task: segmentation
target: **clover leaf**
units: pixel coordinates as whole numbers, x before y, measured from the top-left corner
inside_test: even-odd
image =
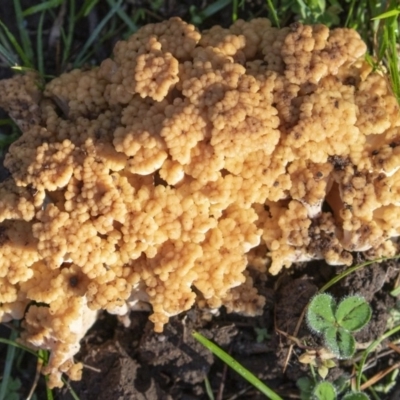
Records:
[[[353,333],[363,328],[370,320],[372,313],[371,308],[364,298],[356,295],[347,297],[337,305],[335,301],[331,295],[325,293],[316,295],[310,302],[307,312],[307,320],[310,327],[315,332],[323,335],[327,347],[340,358],[345,359],[351,358],[355,351],[356,344]]]

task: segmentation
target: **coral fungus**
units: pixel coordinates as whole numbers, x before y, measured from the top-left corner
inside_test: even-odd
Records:
[[[80,366],[72,362],[82,337],[101,309],[124,316],[141,300],[151,303],[155,330],[161,332],[168,319],[198,303],[211,308],[226,306],[227,310],[255,314],[262,309],[264,299],[256,293],[248,268],[264,268],[252,259],[256,250],[264,247],[271,262],[266,267],[273,275],[297,261],[324,259],[331,264],[352,264],[352,251],[363,251],[370,256],[394,253],[393,237],[399,236],[400,146],[400,119],[397,103],[381,73],[373,72],[363,58],[366,48],[356,31],[298,24],[282,29],[273,28],[268,20],[237,21],[228,29],[216,27],[202,33],[176,17],[161,23],[145,26],[127,40],[118,42],[111,57],[92,70],[73,70],[49,82],[42,93],[36,88],[35,75],[29,74],[0,82],[0,104],[21,128],[23,135],[11,146],[4,163],[11,175],[0,186],[0,321],[24,318],[22,340],[31,346],[53,350],[50,361],[44,372],[50,374],[50,385],[59,385],[62,371],[78,379]]]

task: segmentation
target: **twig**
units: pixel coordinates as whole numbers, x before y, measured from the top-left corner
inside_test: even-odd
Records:
[[[36,389],[40,376],[41,371],[44,363],[43,359],[38,357],[37,362],[37,366],[34,381],[31,388],[29,393],[27,397],[26,396],[26,400],[30,400],[32,397]]]
[[[306,346],[302,345],[297,336],[304,318],[308,305],[307,303],[307,305],[303,310],[297,322],[293,335],[290,335],[278,329],[275,320],[275,331],[285,336],[290,339],[294,342],[300,347],[302,348],[306,348]],[[294,346],[293,342],[292,344],[290,344],[283,368],[283,373],[285,373],[287,367],[293,351]]]
[[[396,369],[400,367],[400,362],[399,362],[397,363],[396,363],[384,370],[379,372],[369,379],[364,383],[359,387],[362,391],[377,383],[380,380],[395,369]]]
[[[223,395],[225,384],[227,372],[227,365],[228,364],[224,363],[222,375],[221,380],[219,387],[218,393],[216,399],[217,400],[221,400],[223,399]],[[230,351],[229,352],[230,354]]]
[[[249,386],[243,389],[239,392],[228,399],[226,400],[233,400],[240,399],[242,395],[249,391],[253,387]]]
[[[93,371],[97,373],[101,373],[102,372],[101,369],[96,368],[86,364],[82,363],[82,366],[86,369]]]
[[[388,348],[389,347],[393,350],[399,354],[400,354],[400,347],[399,347],[395,344],[393,342],[389,342],[388,344]]]

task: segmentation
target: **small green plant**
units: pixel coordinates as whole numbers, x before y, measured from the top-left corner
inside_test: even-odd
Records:
[[[369,396],[361,392],[348,392],[343,395],[343,393],[349,385],[348,379],[341,377],[332,383],[324,380],[318,380],[314,375],[314,379],[310,377],[302,377],[297,381],[297,385],[300,390],[300,400],[335,400],[339,399],[344,400],[369,400]]]
[[[317,400],[335,400],[336,398],[336,390],[333,384],[327,381],[323,381],[316,384],[312,392],[312,398],[316,399]]]
[[[256,334],[256,341],[257,343],[261,343],[269,339],[271,339],[271,335],[268,332],[266,328],[259,328],[255,327],[254,330]]]
[[[308,364],[312,367],[316,368],[319,376],[323,379],[325,379],[329,372],[329,368],[333,368],[337,365],[333,359],[337,356],[325,348],[320,349],[308,349],[299,357],[299,361],[304,364]]]
[[[319,380],[313,373],[313,378],[309,377],[303,377],[297,380],[297,385],[300,390],[300,400],[337,400],[337,395],[343,391],[346,384],[344,380],[340,378],[336,381],[332,383],[328,382],[329,381]]]
[[[333,297],[329,294],[323,293],[314,297],[310,303],[307,312],[307,319],[309,327],[315,332],[323,335],[325,344],[338,358],[345,359],[351,358],[355,351],[355,340],[353,334],[363,328],[369,322],[372,313],[371,308],[364,298],[356,295],[348,297],[343,300],[337,305]]]
[[[18,378],[13,379],[11,376],[8,380],[8,381],[7,385],[5,389],[5,396],[4,398],[8,400],[19,400],[20,398],[20,394],[19,392],[22,386],[20,379]]]

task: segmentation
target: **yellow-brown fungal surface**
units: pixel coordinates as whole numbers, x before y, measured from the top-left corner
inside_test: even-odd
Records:
[[[331,264],[352,264],[352,251],[364,251],[370,256],[394,253],[392,238],[400,234],[398,219],[400,203],[400,119],[398,107],[383,76],[371,70],[362,58],[367,48],[355,31],[297,24],[279,31],[266,20],[238,21],[226,30],[218,26],[202,33],[177,18],[145,27],[126,40],[116,43],[113,56],[91,71],[73,70],[49,82],[42,93],[38,92],[34,74],[0,82],[0,104],[20,126],[24,134],[11,146],[4,162],[12,176],[0,184],[0,321],[24,317],[22,339],[29,345],[53,350],[47,370],[52,386],[61,385],[60,375],[63,371],[78,379],[80,367],[72,362],[80,341],[100,309],[125,316],[138,300],[150,302],[155,329],[160,332],[170,317],[188,309],[195,304],[251,314],[261,312],[265,300],[256,293],[248,267],[263,268],[256,258],[269,258],[268,271],[273,274],[297,261],[324,259]]]

